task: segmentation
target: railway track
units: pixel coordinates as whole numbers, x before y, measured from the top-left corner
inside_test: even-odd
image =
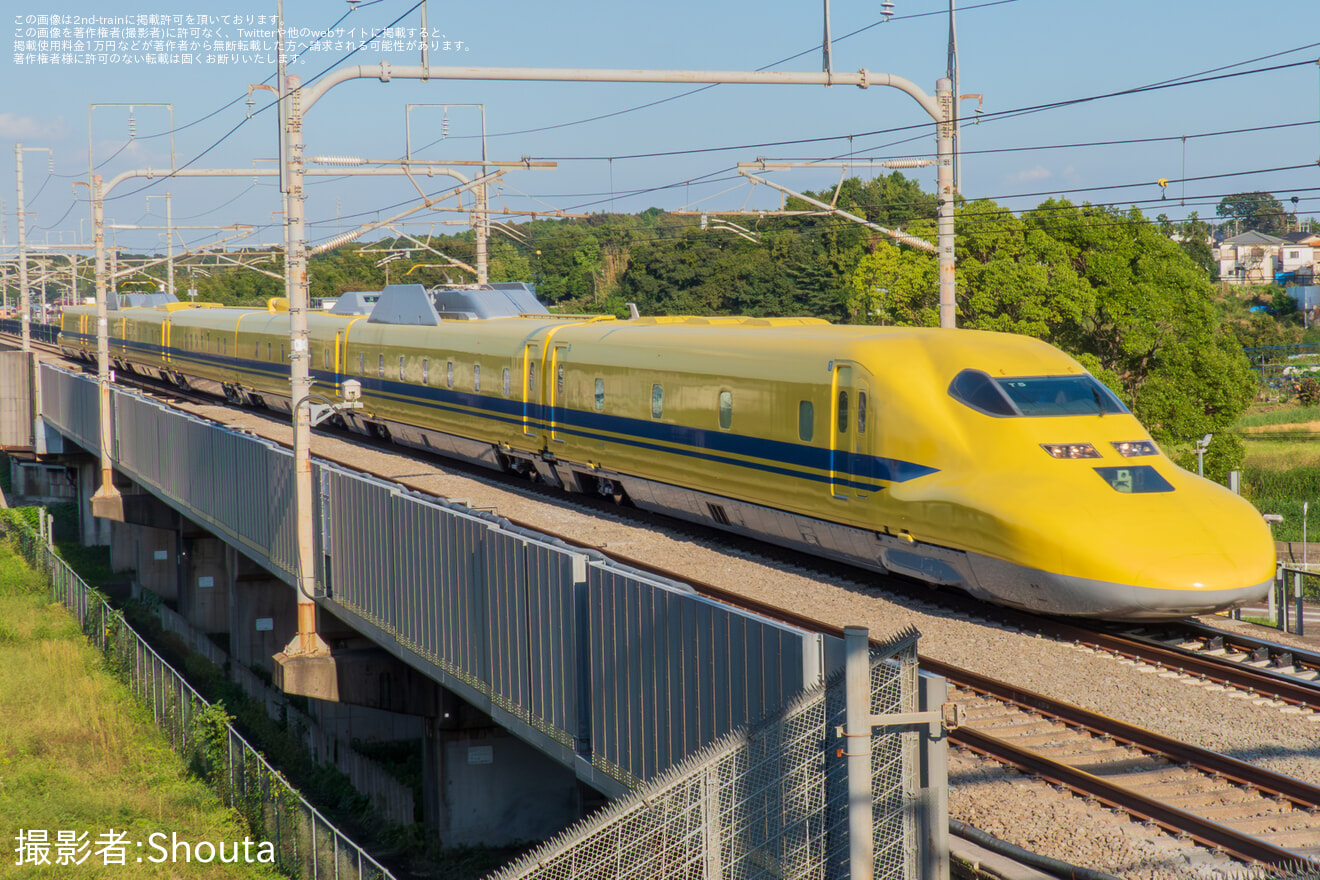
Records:
[[[1227,647],[1234,637],[1213,628],[1179,622],[1162,627],[1131,632],[1119,632],[1104,626],[1089,626],[1044,618],[1036,629],[1051,637],[1180,674],[1201,682],[1213,683],[1305,711],[1320,712],[1320,675],[1317,671],[1320,655],[1259,638],[1243,637],[1235,650]],[[1193,640],[1184,635],[1190,626],[1204,632],[1200,638]]]
[[[946,677],[955,688],[952,698],[964,706],[967,722],[949,735],[952,742],[1058,785],[1240,859],[1280,867],[1320,858],[1320,787],[1315,786],[962,669],[923,656],[921,667]]]

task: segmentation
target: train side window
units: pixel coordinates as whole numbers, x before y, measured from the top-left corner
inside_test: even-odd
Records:
[[[381,353],[378,357],[378,377],[383,379],[384,373],[384,357]]]
[[[858,415],[857,426],[857,430],[859,434],[864,434],[866,430],[867,414],[867,393],[859,391],[857,401],[857,411]]]
[[[811,401],[804,400],[799,402],[798,415],[798,432],[800,440],[804,442],[811,442],[814,434],[814,408]]]
[[[848,410],[849,406],[848,392],[845,390],[840,390],[838,396],[837,429],[839,433],[844,433],[848,430],[849,414]]]
[[[285,362],[286,360],[285,346],[281,344],[281,352],[280,359],[281,363]]]
[[[399,380],[404,382],[405,376],[405,357],[400,355],[399,362]]]
[[[359,374],[365,376],[365,356],[363,353],[359,353],[358,365],[359,367]]]
[[[266,359],[269,361],[273,360],[272,355],[272,344],[268,342],[267,345]]]
[[[447,362],[446,387],[447,387],[452,389],[454,384],[454,364],[452,360]]]
[[[662,417],[663,411],[663,387],[659,384],[653,384],[652,391],[651,409],[653,418],[658,419]]]
[[[481,388],[481,369],[479,364],[474,364],[473,379],[473,387],[475,392],[480,392]]]
[[[424,358],[422,362],[422,374],[423,384],[425,385],[429,384],[429,359]]]
[[[259,342],[255,344],[254,351],[254,359],[260,359],[260,344]]]
[[[327,346],[323,348],[323,368],[327,370],[329,369],[329,347]]]
[[[502,370],[502,377],[503,393],[506,397],[510,395],[511,389],[511,380],[510,371],[507,367]]]
[[[535,387],[535,383],[536,369],[534,361],[529,361],[528,366],[527,388],[530,390]]]
[[[604,383],[602,378],[596,378],[594,384],[594,406],[596,412],[603,412],[605,395],[604,390]]]
[[[719,392],[718,405],[719,428],[727,430],[731,427],[732,411],[732,392],[727,390]]]
[[[565,372],[564,368],[561,364],[557,370],[556,389],[556,393],[558,396],[562,396],[564,392],[565,380]]]

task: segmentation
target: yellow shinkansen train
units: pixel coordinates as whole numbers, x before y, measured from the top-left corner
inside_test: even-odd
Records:
[[[1121,402],[1071,358],[1038,339],[980,331],[840,326],[809,318],[652,317],[628,319],[548,315],[523,284],[460,291],[394,284],[378,294],[345,295],[334,312],[309,315],[314,393],[336,399],[345,380],[361,382],[363,408],[344,415],[352,429],[527,476],[573,491],[598,492],[650,509],[869,568],[958,587],[996,603],[1040,612],[1110,618],[1168,618],[1220,610],[1264,596],[1275,571],[1269,528],[1251,505],[1222,487],[1175,467]],[[111,356],[119,368],[289,411],[288,318],[277,299],[265,310],[178,304],[111,311]],[[95,310],[74,307],[64,312],[60,344],[70,353],[95,358]]]

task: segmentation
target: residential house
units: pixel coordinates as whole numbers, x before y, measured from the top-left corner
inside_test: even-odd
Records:
[[[1232,284],[1269,284],[1275,282],[1275,275],[1281,268],[1281,249],[1289,243],[1282,238],[1251,230],[1223,240],[1216,252],[1220,280]]]
[[[1285,244],[1280,247],[1280,267],[1276,275],[1276,283],[1310,285],[1316,282],[1315,260],[1320,247],[1320,234],[1305,232],[1291,232],[1282,234]]]

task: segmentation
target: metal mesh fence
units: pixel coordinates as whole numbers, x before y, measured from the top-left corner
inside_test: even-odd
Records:
[[[698,753],[635,794],[553,840],[493,876],[491,880],[624,880],[662,877],[701,880],[757,878],[848,878],[846,761],[836,753],[840,744],[834,731],[845,719],[844,681],[841,674],[793,701],[783,712],[755,726],[735,731]],[[875,835],[875,877],[905,880],[916,876],[915,822],[912,813],[917,774],[914,734],[878,733],[873,736],[872,787]],[[872,709],[877,713],[911,712],[917,704],[916,632],[910,630],[872,653]]]
[[[224,803],[242,814],[257,838],[274,843],[277,867],[288,876],[332,880],[393,880],[392,874],[341,832],[299,794],[221,715],[207,712],[211,705],[94,591],[50,547],[17,511],[0,519],[0,532],[33,568],[44,573],[56,600],[68,607],[80,623],[85,636],[104,654],[107,664],[151,711],[155,722],[176,751],[203,768]]]

